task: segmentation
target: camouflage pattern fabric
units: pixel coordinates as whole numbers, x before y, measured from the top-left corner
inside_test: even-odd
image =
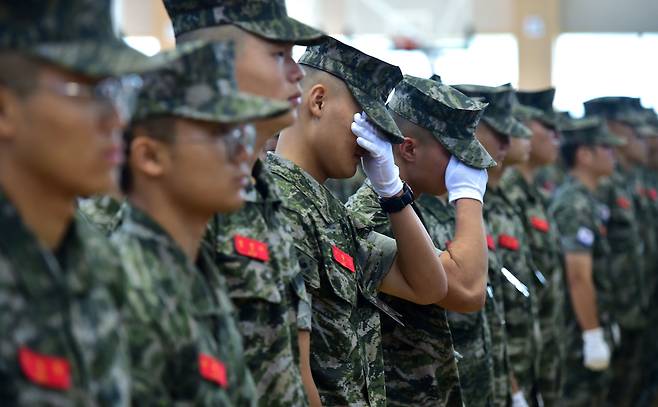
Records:
[[[382,337],[386,383],[387,406],[462,406],[458,372],[450,330],[444,309],[436,305],[422,306],[381,293],[380,298],[392,308],[401,314],[404,326],[384,316],[382,322]],[[393,238],[393,234],[388,216],[381,208],[378,196],[367,180],[362,187],[351,197],[346,205],[355,219],[361,231],[368,232],[374,231]]]
[[[267,156],[267,163],[275,177],[275,183],[285,197],[283,205],[287,222],[293,229],[292,235],[309,296],[312,304],[311,367],[314,379],[324,405],[382,406],[386,404],[383,358],[381,348],[381,327],[376,290],[393,263],[396,252],[395,240],[375,233],[362,237],[357,235],[357,231],[344,206],[323,186],[293,163],[271,153]]]
[[[143,71],[154,68],[166,61],[165,54],[155,58],[149,58],[125,44],[115,33],[113,24],[110,0],[26,0],[24,1],[5,1],[0,4],[0,50],[12,50],[43,60],[72,71],[94,77],[114,76]],[[167,59],[178,52],[174,51]]]
[[[542,113],[537,118],[541,123],[550,128],[555,128],[559,127],[559,121],[557,113],[554,109],[553,105],[555,94],[555,88],[550,88],[534,91],[517,91],[516,95],[518,102],[522,105],[529,106],[538,110]]]
[[[563,257],[557,229],[553,219],[549,216],[541,194],[535,186],[528,183],[519,171],[514,168],[508,168],[501,180],[501,190],[518,211],[521,216],[528,241],[532,260],[537,267],[535,279],[539,309],[542,349],[539,369],[538,384],[545,406],[555,406],[559,404],[562,369],[565,350],[565,344],[562,338],[565,331],[564,312],[566,289],[564,278],[564,270]]]
[[[636,102],[635,98],[627,97],[600,97],[584,102],[585,112],[586,116],[595,116],[628,124],[638,130],[645,128],[645,121],[641,114],[636,110]]]
[[[253,381],[245,365],[241,340],[233,316],[234,310],[223,289],[208,282],[218,277],[201,250],[197,267],[186,256],[165,230],[145,213],[127,203],[120,226],[112,235],[112,240],[120,250],[120,257],[127,274],[128,286],[128,311],[126,321],[129,337],[133,384],[133,405],[172,405],[178,403],[188,403],[198,405],[255,405],[256,398]],[[204,364],[214,364],[220,372],[216,377],[207,373]]]
[[[493,237],[490,233],[491,228],[487,222],[485,214],[485,227],[488,232],[487,238],[488,254],[488,275],[487,298],[484,311],[491,334],[491,352],[493,364],[493,375],[494,385],[493,390],[492,405],[496,407],[507,407],[511,398],[510,367],[506,326],[504,287],[506,283],[501,271],[502,264],[497,254],[497,246]]]
[[[245,356],[257,386],[260,406],[303,406],[308,404],[301,379],[299,364],[298,330],[311,330],[311,307],[297,258],[290,228],[281,212],[281,194],[275,185],[269,170],[258,160],[252,174],[255,182],[248,191],[244,208],[231,215],[216,215],[210,223],[206,241],[214,250],[215,261],[228,284],[230,297],[236,307],[238,324],[245,348]],[[255,251],[244,250],[240,246],[248,247],[249,243],[266,248],[267,256],[261,256]]]
[[[319,31],[288,16],[285,0],[164,0],[164,4],[173,24],[175,35],[178,36],[184,33],[204,28],[231,24],[241,28],[248,32],[272,41],[289,42],[301,45],[312,45],[325,35]]]
[[[390,142],[399,143],[403,142],[403,137],[390,114],[385,107],[385,103],[389,95],[394,88],[403,78],[400,68],[380,60],[364,53],[331,37],[325,37],[321,43],[307,48],[298,63],[304,65],[327,72],[343,80],[353,96],[373,124],[385,133]]]
[[[291,108],[288,102],[277,101],[239,92],[234,72],[234,54],[233,45],[229,43],[215,43],[209,44],[189,43],[184,45],[194,48],[172,62],[157,70],[143,75],[143,86],[138,96],[137,107],[133,120],[138,121],[145,118],[162,115],[171,115],[196,120],[226,123],[245,122],[253,119],[272,117],[286,112]]]
[[[547,207],[550,204],[557,189],[564,181],[567,175],[567,172],[564,167],[564,166],[560,159],[558,162],[552,165],[540,168],[535,175],[533,182],[534,185],[541,194],[544,202]]]
[[[49,405],[84,406],[124,406],[130,403],[130,373],[127,355],[125,331],[121,322],[121,312],[125,300],[124,277],[115,253],[107,240],[97,231],[78,219],[72,222],[58,250],[54,253],[45,249],[23,223],[17,210],[0,190],[0,266],[0,398],[5,405],[20,406]]]
[[[515,208],[507,199],[500,188],[488,188],[485,203],[485,215],[502,266],[505,270],[498,270],[504,276],[502,289],[504,296],[505,322],[507,337],[510,368],[527,400],[532,400],[531,392],[536,383],[541,343],[541,336],[538,315],[538,302],[534,272],[535,268],[531,260],[528,239],[523,228],[523,222]]]
[[[573,119],[567,124],[563,125],[561,130],[562,140],[562,144],[602,145],[609,146],[620,146],[625,144],[625,141],[614,135],[609,129],[605,121],[598,117],[595,116],[591,117],[586,117],[582,119]]]
[[[477,168],[490,168],[496,164],[489,154],[475,137],[475,130],[484,110],[487,105],[476,100],[468,97],[450,86],[431,80],[405,75],[403,81],[396,86],[395,91],[388,104],[388,108],[397,114],[415,124],[429,131],[439,143],[445,147],[449,152],[467,165]]]
[[[496,87],[492,87],[476,85],[455,85],[454,88],[468,96],[482,98],[488,105],[481,120],[490,126],[499,133],[512,137],[521,138],[530,138],[532,134],[530,130],[513,116],[513,108],[518,103],[515,96],[515,92],[510,83]]]
[[[606,235],[606,223],[609,216],[609,209],[599,202],[585,186],[573,176],[568,176],[557,192],[554,200],[549,209],[549,213],[556,223],[560,234],[562,247],[566,253],[591,253],[593,258],[593,274],[600,320],[604,328],[609,327],[609,297],[614,291],[607,271],[610,248]],[[563,390],[561,405],[570,406],[599,406],[604,405],[610,379],[610,371],[595,372],[583,367],[583,348],[582,333],[574,312],[569,296],[567,296],[565,312],[566,328],[565,338],[567,342]],[[608,333],[606,341],[612,348],[612,339]]]
[[[478,312],[462,313],[446,311],[454,348],[461,357],[457,359],[457,365],[463,400],[465,406],[481,407],[493,405],[494,387],[494,366],[492,350],[492,339],[485,309]],[[443,250],[447,249],[454,235],[455,221],[455,210],[453,206],[434,196],[422,194],[417,201],[417,206],[421,214],[428,232],[437,248]],[[489,302],[494,300],[490,297],[485,301]],[[488,293],[492,292],[489,287]]]
[[[99,229],[103,234],[108,235],[117,227],[121,217],[120,210],[123,202],[109,195],[99,195],[94,197],[78,199],[78,205],[77,212],[79,217],[91,225]]]
[[[625,171],[619,165],[612,176],[600,183],[596,196],[609,210],[609,218],[607,222],[607,236],[611,251],[608,257],[608,270],[610,282],[615,289],[614,295],[609,295],[611,319],[621,327],[621,340],[615,344],[617,348],[613,354],[611,362],[611,368],[613,376],[611,384],[616,390],[609,393],[609,402],[617,406],[633,406],[633,396],[641,379],[640,365],[643,357],[640,340],[647,322],[648,298],[649,294],[646,290],[645,261],[645,243],[640,222],[651,224],[649,219],[640,218],[640,206],[643,202],[634,198],[639,181],[632,170]]]
[[[366,176],[360,164],[354,176],[348,179],[328,179],[324,184],[332,193],[336,197],[342,202],[346,203],[350,197],[358,190],[365,180]]]

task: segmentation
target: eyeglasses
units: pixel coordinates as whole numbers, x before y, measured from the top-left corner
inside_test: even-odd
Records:
[[[49,91],[61,96],[92,101],[100,105],[113,107],[117,112],[122,123],[128,123],[135,109],[138,93],[142,85],[142,79],[137,75],[128,75],[120,77],[110,77],[102,80],[94,85],[90,85],[77,82],[65,82],[48,84],[46,88]]]
[[[186,143],[217,143],[221,142],[226,148],[226,155],[229,160],[235,159],[241,153],[240,149],[244,148],[250,158],[254,152],[254,146],[257,134],[255,127],[251,124],[240,124],[242,125],[232,126],[228,129],[224,128],[219,129],[213,133],[209,137],[197,138],[189,138],[184,141]]]

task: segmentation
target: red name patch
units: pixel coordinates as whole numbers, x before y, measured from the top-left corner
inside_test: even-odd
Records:
[[[19,351],[19,361],[22,371],[29,380],[44,387],[60,390],[68,390],[71,386],[71,375],[69,362],[63,358],[45,355],[35,352],[26,347],[21,347]]]
[[[236,252],[241,255],[255,259],[265,262],[269,262],[269,251],[268,246],[266,243],[253,239],[238,235],[234,236],[234,244]]]
[[[629,209],[631,206],[631,202],[627,199],[624,197],[618,197],[616,201],[617,205],[623,209]]]
[[[520,244],[518,240],[514,237],[509,235],[500,235],[498,241],[499,246],[500,246],[509,250],[516,251],[520,248]]]
[[[651,188],[646,190],[647,196],[653,201],[654,201],[658,200],[658,192],[655,188]]]
[[[495,241],[492,235],[487,235],[486,238],[488,250],[495,251],[496,249]]]
[[[350,272],[355,273],[355,268],[353,258],[349,255],[334,245],[332,249],[333,256],[337,263],[348,269]]]
[[[547,220],[532,216],[530,220],[532,227],[542,232],[546,233],[548,232],[550,228],[549,224]]]
[[[207,354],[199,353],[199,370],[202,377],[207,380],[217,384],[224,389],[228,388],[227,370],[224,364],[219,360]]]

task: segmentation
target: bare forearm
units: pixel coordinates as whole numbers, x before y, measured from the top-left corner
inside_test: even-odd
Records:
[[[568,288],[573,309],[582,331],[596,328],[600,326],[598,315],[598,307],[596,301],[596,293],[592,276],[592,264],[591,257],[587,258],[586,255],[579,255],[567,254],[567,270]]]
[[[446,275],[433,243],[421,222],[411,206],[407,206],[402,211],[394,213],[389,216],[394,236],[396,240],[397,250],[396,264],[404,278],[413,291],[420,302],[425,303],[436,303],[445,297],[447,290],[447,280]]]
[[[437,304],[447,309],[458,312],[473,312],[483,308],[486,296],[487,262],[487,251],[484,225],[482,219],[482,204],[476,200],[468,199],[461,199],[456,202],[456,225],[454,238],[449,246],[440,258],[448,279],[448,292],[445,298]]]
[[[304,387],[311,407],[321,407],[322,405],[320,397],[311,372],[310,361],[310,332],[306,331],[298,331],[298,342],[300,353],[300,370]]]

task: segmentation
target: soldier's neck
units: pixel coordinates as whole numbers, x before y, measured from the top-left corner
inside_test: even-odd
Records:
[[[164,229],[177,244],[191,261],[195,261],[197,257],[199,248],[209,220],[212,215],[204,214],[200,214],[175,204],[167,195],[158,191],[149,191],[149,193],[134,193],[129,196],[130,203],[147,214]]]
[[[574,168],[570,173],[584,185],[589,191],[594,192],[597,187],[599,178],[590,172],[579,168]]]
[[[301,168],[317,181],[318,183],[323,184],[328,178],[327,172],[322,167],[319,160],[317,160],[310,147],[307,143],[311,142],[303,135],[304,128],[297,123],[281,132],[275,152],[278,155],[292,162]]]
[[[497,166],[492,168],[488,170],[488,179],[487,184],[488,188],[497,188],[499,184],[503,174],[505,168],[501,162]]]
[[[5,161],[4,165],[0,165],[0,186],[20,215],[22,221],[43,246],[54,251],[60,244],[73,219],[76,205],[75,201],[76,197],[59,189],[51,183],[44,180],[28,171],[16,167]]]
[[[534,165],[529,161],[520,164],[515,167],[519,172],[528,184],[531,184],[539,167]]]

